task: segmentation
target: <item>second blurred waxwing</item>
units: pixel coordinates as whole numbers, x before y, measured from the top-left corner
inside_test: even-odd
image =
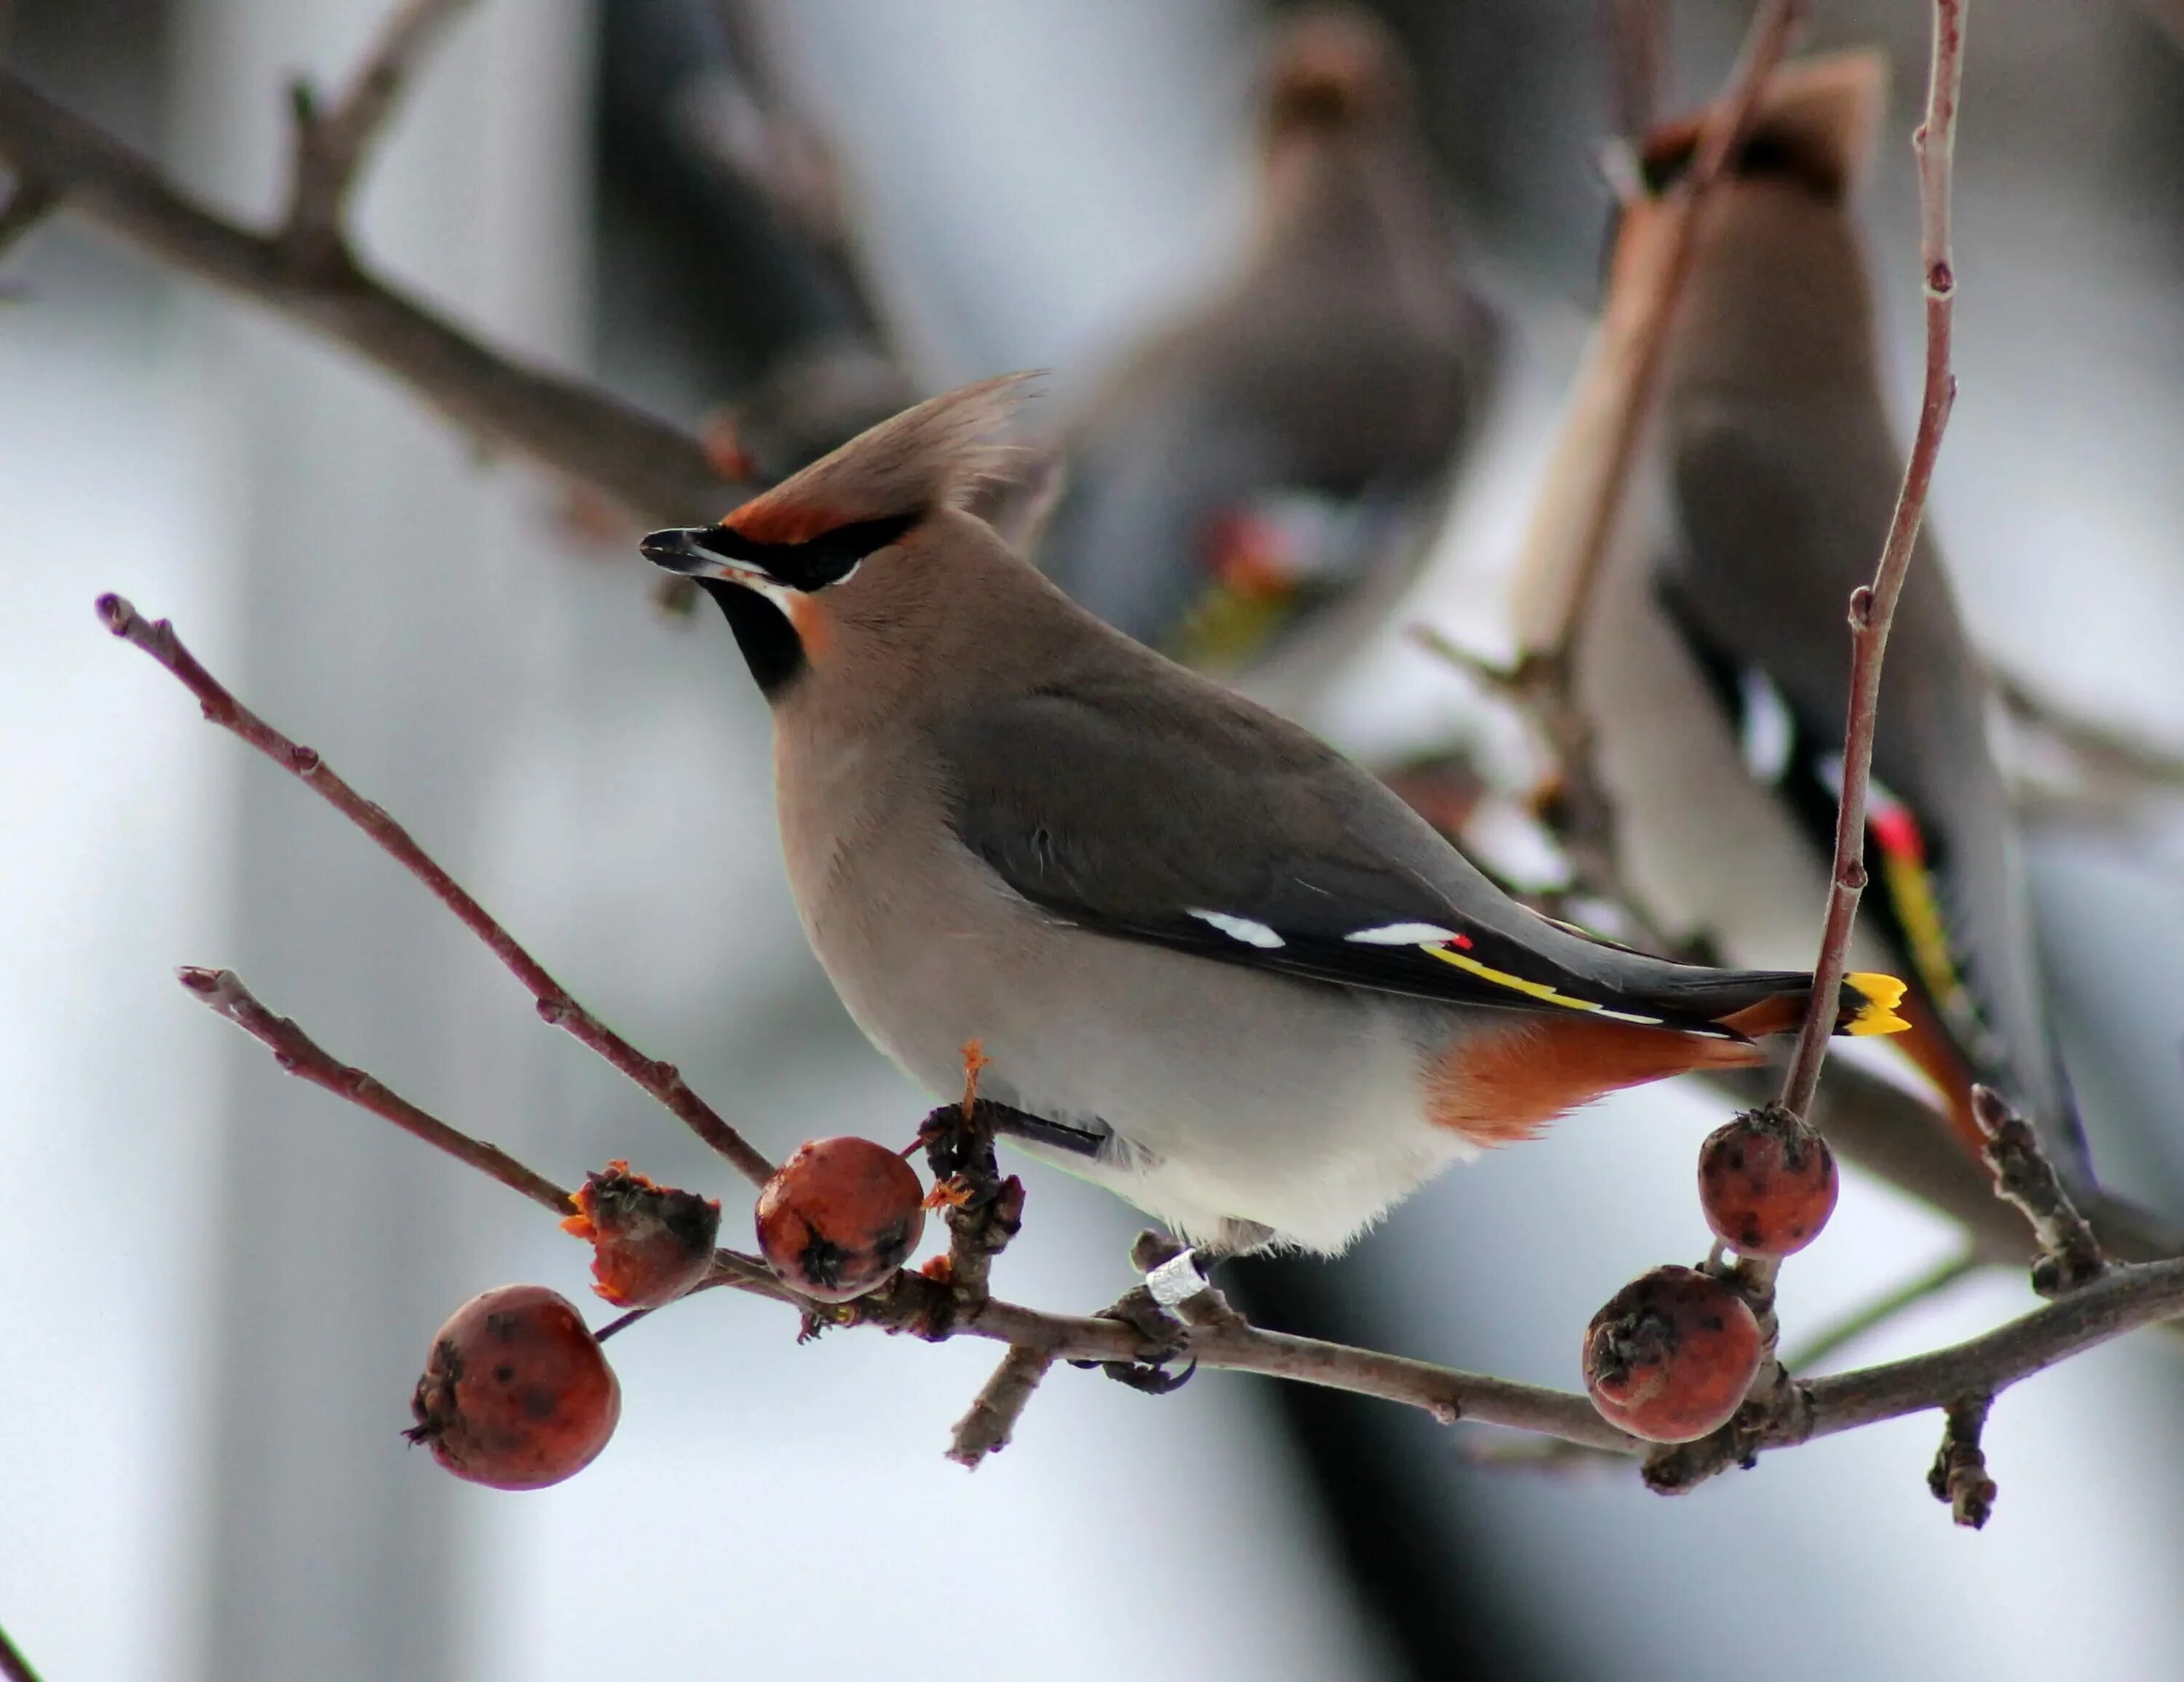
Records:
[[[1876,567],[1903,468],[1884,396],[1871,284],[1852,204],[1885,100],[1885,61],[1872,53],[1816,58],[1777,73],[1738,155],[1702,208],[1695,259],[1669,330],[1654,413],[1623,521],[1581,601],[1570,576],[1533,554],[1518,588],[1518,638],[1535,651],[1556,645],[1567,624],[1577,696],[1596,736],[1597,769],[1616,811],[1616,856],[1624,885],[1671,936],[1703,940],[1737,964],[1809,961],[1820,922],[1840,785],[1850,669],[1846,604]],[[2013,812],[1987,738],[1988,683],[1934,542],[1922,537],[1893,625],[1882,687],[1868,836],[1870,875],[1853,961],[1895,967],[1913,983],[1902,1011],[1912,1027],[1893,1041],[1936,1085],[1964,1147],[1979,1149],[1969,1089],[1983,1081],[2024,1108],[2065,1178],[2090,1188],[2092,1170],[2046,1009]],[[1628,283],[1662,231],[1658,206],[1643,200],[1626,209],[1615,246],[1610,288]],[[1698,125],[1688,120],[1655,133],[1643,159],[1656,187],[1689,164]]]
[[[1224,288],[1144,343],[1094,395],[1065,439],[1067,488],[1037,559],[1064,590],[1119,629],[1197,665],[1232,670],[1253,661],[1318,610],[1390,575],[1424,546],[1410,523],[1423,496],[1442,486],[1480,410],[1494,337],[1490,319],[1459,271],[1448,208],[1426,159],[1408,75],[1393,41],[1364,13],[1317,8],[1290,24],[1276,45],[1263,85],[1256,230],[1249,259]]]

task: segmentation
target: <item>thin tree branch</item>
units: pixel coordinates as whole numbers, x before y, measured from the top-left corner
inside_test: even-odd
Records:
[[[2075,1205],[2030,1124],[1991,1089],[1975,1084],[1971,1095],[1974,1117],[1987,1139],[1983,1154],[1994,1176],[1998,1196],[2024,1212],[2042,1250],[2032,1270],[2033,1288],[2044,1296],[2059,1296],[2098,1279],[2109,1265],[2092,1228]]]
[[[4,1630],[0,1629],[0,1678],[5,1678],[7,1682],[41,1682],[38,1674]]]
[[[2115,1266],[2093,1284],[1979,1337],[1906,1360],[1805,1381],[1780,1378],[1776,1388],[1750,1402],[1730,1427],[1708,1438],[1653,1454],[1643,1468],[1647,1485],[1661,1494],[1684,1494],[1730,1466],[1749,1463],[1758,1454],[1892,1419],[1946,1407],[1968,1395],[1995,1395],[2017,1382],[2124,1333],[2176,1316],[2184,1306],[2184,1259],[2141,1265]]]
[[[1677,304],[1696,260],[1700,217],[1750,126],[1766,85],[1802,17],[1802,0],[1762,0],[1749,27],[1737,64],[1700,123],[1691,166],[1658,202],[1626,206],[1626,214],[1648,218],[1645,240],[1628,263],[1618,254],[1618,272],[1529,528],[1518,571],[1533,595],[1519,603],[1516,629],[1520,658],[1512,681],[1526,699],[1560,773],[1552,825],[1581,880],[1612,875],[1616,851],[1614,806],[1596,769],[1593,727],[1575,693],[1574,635],[1622,511],[1658,379]]]
[[[1936,1499],[1950,1506],[1955,1523],[1962,1527],[1981,1529],[1992,1513],[1998,1487],[1988,1474],[1980,1440],[1991,1405],[1990,1397],[1981,1395],[1953,1402],[1947,1408],[1944,1437],[1929,1475],[1929,1489]]]
[[[2092,1284],[1984,1336],[1908,1361],[1789,1386],[1774,1419],[1747,1444],[1747,1452],[1780,1447],[1903,1415],[1944,1406],[1967,1395],[1991,1395],[2067,1356],[2184,1309],[2184,1260],[2112,1268]],[[1306,1383],[1420,1407],[1446,1424],[1460,1419],[1524,1430],[1628,1456],[1648,1447],[1607,1423],[1586,1397],[1358,1348],[1264,1330],[1234,1316],[1180,1328],[1181,1353],[1201,1365]],[[1126,1363],[1137,1358],[1143,1334],[1119,1320],[1050,1314],[990,1297],[964,1317],[944,1284],[908,1272],[872,1296],[831,1310],[809,1303],[780,1284],[758,1259],[725,1249],[716,1253],[716,1275],[724,1284],[792,1306],[834,1325],[872,1325],[938,1342],[964,1334],[1002,1343],[1020,1352],[1012,1388],[1037,1359]],[[565,1191],[542,1175],[409,1104],[372,1078],[331,1058],[297,1025],[267,1011],[227,972],[184,971],[189,989],[268,1045],[287,1068],[471,1166],[560,1216],[569,1207]],[[1729,1462],[1708,1463],[1683,1488]]]
[[[570,1033],[660,1103],[755,1184],[764,1184],[774,1167],[690,1088],[673,1065],[650,1060],[586,1010],[382,809],[358,794],[313,749],[293,742],[242,705],[183,645],[167,621],[146,621],[125,599],[110,593],[98,598],[98,611],[111,632],[142,649],[198,697],[206,719],[231,732],[324,799],[410,873],[487,946],[532,994],[542,1019]]]
[[[734,502],[743,491],[718,476],[696,438],[585,382],[549,371],[490,348],[359,263],[330,271],[299,266],[281,237],[250,231],[225,218],[166,179],[148,159],[41,96],[19,76],[0,70],[0,159],[56,192],[70,208],[164,262],[329,337],[404,382],[463,430],[515,450],[570,479],[594,487],[641,517],[681,519]]]
[[[1954,135],[1961,81],[1967,0],[1933,0],[1933,47],[1925,118],[1913,136],[1920,181],[1921,258],[1925,304],[1926,354],[1920,416],[1887,537],[1873,582],[1853,593],[1850,604],[1853,658],[1830,890],[1810,1004],[1781,1094],[1783,1106],[1802,1117],[1809,1109],[1835,1022],[1856,911],[1866,880],[1864,831],[1882,666],[1893,614],[1913,559],[1936,458],[1958,388],[1951,357],[1955,283],[1951,248],[1951,195]]]
[[[1913,137],[1920,175],[1921,258],[1926,304],[1926,361],[1919,420],[1875,579],[1852,592],[1849,604],[1852,656],[1830,884],[1810,999],[1776,1104],[1794,1117],[1808,1117],[1835,1027],[1856,913],[1866,880],[1864,831],[1882,666],[1893,615],[1914,556],[1936,459],[1957,389],[1951,359],[1954,276],[1951,265],[1950,206],[1954,131],[1962,73],[1965,0],[1933,0],[1933,44],[1925,117]],[[1797,1428],[1804,1394],[1791,1383],[1774,1353],[1779,1330],[1774,1308],[1779,1260],[1746,1256],[1722,1274],[1745,1295],[1760,1323],[1764,1354],[1744,1408],[1708,1439],[1654,1452],[1645,1468],[1648,1485],[1666,1493],[1685,1490],[1730,1464],[1748,1462],[1758,1448]]]
[[[2069,818],[2081,810],[2108,823],[2148,799],[2184,797],[2184,755],[2144,738],[2131,728],[2094,717],[2061,701],[2020,675],[1989,666],[1996,691],[2019,732],[2045,743],[2068,767],[2059,777],[2020,771],[2017,796],[2021,807]]]
[[[362,1108],[564,1217],[571,1206],[570,1192],[490,1144],[466,1135],[400,1097],[364,1071],[340,1062],[315,1043],[292,1020],[278,1016],[262,1005],[231,970],[184,966],[176,971],[176,978],[197,1000],[268,1047],[281,1068]]]
[[[1696,257],[1698,216],[1751,123],[1768,79],[1780,63],[1802,16],[1802,0],[1763,0],[1747,32],[1737,65],[1703,119],[1691,167],[1651,212],[1657,219],[1649,262],[1613,290],[1580,388],[1580,410],[1567,427],[1547,482],[1557,493],[1541,500],[1525,538],[1520,571],[1554,581],[1539,621],[1519,627],[1526,658],[1561,660],[1620,515],[1661,367],[1674,311]]]
[[[343,94],[331,108],[321,109],[309,82],[300,79],[291,88],[293,143],[292,170],[287,220],[281,237],[292,259],[300,269],[348,265],[345,223],[348,203],[366,158],[387,123],[411,74],[440,35],[471,0],[398,0]]]
[[[947,1458],[969,1470],[976,1470],[986,1456],[1007,1446],[1022,1412],[1052,1365],[1055,1357],[1050,1352],[1012,1345],[964,1416],[955,1426]]]

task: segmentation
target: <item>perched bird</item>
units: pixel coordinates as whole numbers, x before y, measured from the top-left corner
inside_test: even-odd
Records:
[[[790,882],[810,941],[850,1012],[874,1043],[938,1096],[960,1092],[964,1046],[979,1043],[982,1094],[1028,1113],[1027,1146],[1108,1186],[1213,1250],[1282,1243],[1331,1252],[1438,1170],[1618,1087],[1761,1058],[1752,1037],[1794,1027],[1806,1005],[1808,974],[1693,967],[1643,955],[1551,922],[1509,899],[1382,784],[1307,732],[1123,636],[1072,603],[962,507],[992,457],[979,443],[1007,414],[1021,383],[1009,377],[934,398],[875,428],[710,526],[651,533],[644,553],[716,598],[773,714],[779,818]],[[1900,983],[1861,974],[1846,992],[1842,1028],[1890,1032]]]
[[[1813,58],[1774,76],[1743,144],[1700,217],[1695,258],[1669,332],[1654,415],[1624,521],[1582,601],[1568,569],[1535,560],[1518,582],[1518,640],[1536,651],[1559,645],[1566,621],[1577,698],[1594,732],[1596,768],[1614,805],[1618,869],[1625,884],[1671,936],[1704,938],[1733,963],[1770,963],[1811,949],[1819,922],[1839,796],[1851,667],[1845,606],[1878,562],[1903,468],[1884,398],[1873,298],[1852,204],[1885,98],[1885,60],[1864,51]],[[1867,838],[1872,873],[1858,961],[1900,970],[1912,983],[1900,1047],[1938,1087],[1958,1137],[1975,1154],[1982,1139],[1969,1102],[1976,1079],[2025,1107],[2058,1167],[2088,1189],[2092,1172],[2047,1013],[2011,807],[1987,739],[1988,684],[1935,543],[1922,536],[1894,621],[1882,686]],[[1630,282],[1661,231],[1658,209],[1643,201],[1624,211],[1613,255],[1610,290]],[[1699,125],[1694,118],[1652,135],[1641,162],[1657,187],[1690,164]]]
[[[1096,390],[1063,439],[1068,483],[1036,558],[1063,589],[1115,627],[1195,664],[1233,670],[1256,660],[1374,581],[1400,582],[1423,537],[1410,526],[1451,471],[1481,410],[1494,340],[1491,319],[1461,273],[1446,198],[1432,177],[1399,49],[1365,13],[1328,8],[1305,12],[1279,37],[1264,81],[1256,237],[1247,261],[1220,291],[1158,331]]]

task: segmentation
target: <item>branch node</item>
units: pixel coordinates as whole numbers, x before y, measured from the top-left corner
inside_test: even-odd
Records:
[[[988,1299],[992,1262],[1021,1228],[1025,1191],[1019,1178],[1000,1176],[994,1150],[994,1119],[991,1105],[974,1096],[963,1102],[940,1106],[931,1111],[919,1128],[937,1194],[946,1203],[950,1242],[945,1275],[957,1319],[970,1318]]]
[[[320,281],[343,277],[354,269],[344,226],[347,206],[366,155],[383,129],[408,78],[439,31],[470,0],[398,0],[343,92],[332,105],[326,107],[309,80],[298,76],[287,86],[293,146],[288,208],[277,242],[293,273]]]
[[[2095,1233],[2075,1205],[2041,1146],[2035,1129],[1997,1093],[1981,1084],[1972,1089],[1973,1114],[1987,1140],[1982,1154],[1995,1178],[1996,1195],[2019,1208],[2026,1216],[2042,1249],[2032,1267],[2031,1283],[2037,1294],[2050,1299],[2069,1294],[2102,1277],[2109,1266]]]
[[[1928,1474],[1928,1488],[1936,1499],[1949,1506],[1954,1523],[1962,1528],[1982,1529],[1991,1515],[1999,1489],[1987,1473],[1981,1439],[1992,1398],[1980,1395],[1951,1403],[1947,1408],[1944,1437]]]
[[[976,1470],[986,1456],[1007,1446],[1025,1406],[1052,1365],[1053,1356],[1049,1351],[1021,1345],[1012,1345],[961,1419],[955,1426],[946,1458],[968,1470]]]

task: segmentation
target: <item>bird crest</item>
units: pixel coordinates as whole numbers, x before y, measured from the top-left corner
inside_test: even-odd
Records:
[[[1813,57],[1786,66],[1770,77],[1754,115],[1736,167],[1739,173],[1763,172],[1798,177],[1830,198],[1847,198],[1860,186],[1869,169],[1887,93],[1888,64],[1879,50],[1857,49]],[[1705,114],[1696,113],[1664,124],[1648,135],[1641,150],[1641,162],[1649,183],[1658,189],[1690,165]]]
[[[1018,372],[991,378],[929,399],[866,431],[728,515],[721,524],[754,543],[802,544],[841,527],[885,521],[911,523],[937,507],[965,505],[987,482],[1007,475],[1014,450],[989,440],[1005,427],[1029,392],[1037,373]]]

